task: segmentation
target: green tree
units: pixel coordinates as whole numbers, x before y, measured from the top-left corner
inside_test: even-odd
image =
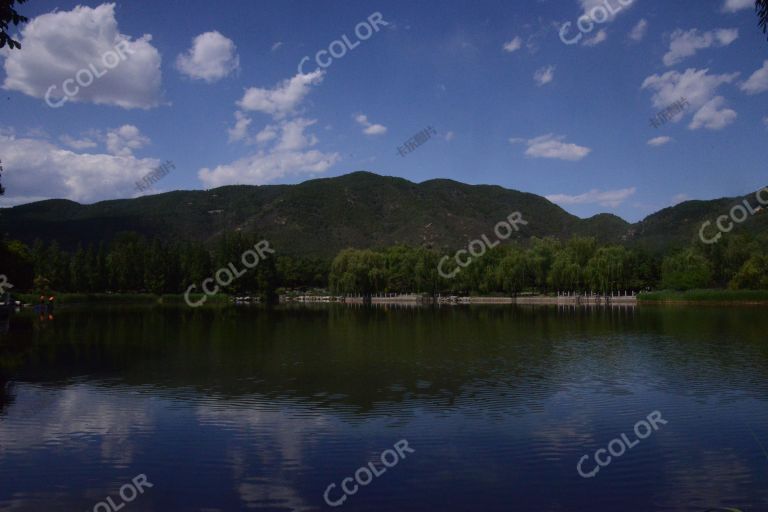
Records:
[[[764,290],[768,289],[768,257],[764,254],[755,254],[746,261],[735,275],[728,286],[733,289],[759,289]]]
[[[708,260],[700,253],[696,249],[689,248],[671,256],[666,257],[663,261],[662,266],[662,285],[664,288],[677,290],[686,290],[700,288],[705,288],[711,285],[713,275],[711,266]]]
[[[632,287],[633,279],[633,273],[632,254],[624,246],[610,246],[599,248],[589,262],[586,271],[590,287],[604,294],[613,291],[625,290]]]

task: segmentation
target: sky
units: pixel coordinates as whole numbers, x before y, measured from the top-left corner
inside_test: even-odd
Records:
[[[764,151],[768,131],[768,42],[758,27],[753,0],[440,0],[406,1],[180,0],[115,2],[31,0],[18,9],[31,20],[14,31],[23,49],[0,51],[0,151],[6,195],[0,199],[3,208],[55,197],[86,203],[178,190],[205,189],[234,184],[287,184],[363,170],[419,182],[442,177],[472,184],[490,184],[542,195],[582,218],[608,211],[633,222],[687,199],[709,199],[746,194],[766,185]],[[167,161],[173,166],[147,190],[139,190],[136,183]],[[420,145],[405,146],[418,133],[426,134]],[[668,111],[666,121],[654,116]]]

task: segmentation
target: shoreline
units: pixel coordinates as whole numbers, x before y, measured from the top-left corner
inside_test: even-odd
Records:
[[[370,297],[370,304],[375,305],[481,305],[536,305],[559,306],[613,306],[694,305],[731,306],[768,306],[768,292],[761,291],[749,292],[739,292],[724,290],[704,290],[687,292],[654,292],[635,295],[607,296],[588,295],[584,296],[568,295],[553,296],[543,295],[526,295],[514,297],[494,296],[469,296],[441,295],[434,297],[415,294],[400,295],[393,294]],[[55,294],[57,306],[81,304],[86,305],[96,304],[103,305],[137,304],[150,305],[173,305],[184,304],[183,295],[168,294],[162,295],[127,293],[123,294],[117,293],[108,294],[96,293]],[[280,295],[278,304],[341,304],[362,305],[366,303],[362,296],[347,297],[332,295]],[[249,298],[220,295],[208,306],[223,307],[230,305],[259,304],[259,300],[243,300]],[[24,304],[24,309],[33,308],[36,304],[32,299],[37,294],[18,294],[14,299]]]

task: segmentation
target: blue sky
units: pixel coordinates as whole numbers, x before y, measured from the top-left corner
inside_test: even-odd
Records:
[[[609,211],[632,221],[687,198],[704,199],[743,194],[765,186],[763,153],[768,132],[768,42],[758,28],[752,0],[579,0],[367,2],[259,1],[140,0],[112,3],[32,0],[20,9],[33,20],[18,33],[24,49],[0,52],[0,155],[7,192],[0,205],[7,206],[57,196],[84,202],[139,196],[134,183],[166,160],[176,167],[145,194],[239,183],[260,184],[291,183],[363,170],[419,181],[446,177],[471,184],[492,184],[547,196],[579,217]],[[63,83],[91,65],[98,76],[61,104]],[[649,119],[683,96],[689,100],[683,112],[656,129]],[[404,157],[397,152],[411,136],[431,126],[438,134]],[[323,70],[314,56],[345,35],[354,49],[333,46],[337,57]],[[570,21],[563,39],[578,37],[577,19],[585,13],[601,23],[581,19],[586,32],[576,44],[564,44],[559,32]],[[297,65],[308,55],[301,74]]]

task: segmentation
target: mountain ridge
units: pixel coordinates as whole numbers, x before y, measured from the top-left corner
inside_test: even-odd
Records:
[[[417,184],[401,177],[382,176],[368,171],[358,171],[336,177],[317,178],[293,185],[231,185],[205,190],[180,190],[128,199],[117,199],[84,204],[64,199],[53,199],[2,209],[0,229],[12,238],[31,244],[37,238],[47,241],[56,240],[65,249],[109,240],[119,232],[134,231],[148,237],[212,242],[219,234],[232,231],[255,232],[268,239],[282,252],[300,255],[332,256],[345,247],[374,248],[397,244],[420,245],[438,248],[458,248],[484,234],[490,235],[494,225],[516,210],[530,223],[521,230],[521,238],[552,236],[561,239],[577,236],[594,236],[601,243],[635,244],[657,250],[689,244],[696,237],[702,221],[724,214],[742,198],[722,198],[711,200],[693,200],[660,210],[635,223],[630,223],[615,214],[601,213],[582,219],[539,195],[490,184],[471,185],[444,178],[431,179]],[[750,231],[768,231],[767,215],[738,227]]]

